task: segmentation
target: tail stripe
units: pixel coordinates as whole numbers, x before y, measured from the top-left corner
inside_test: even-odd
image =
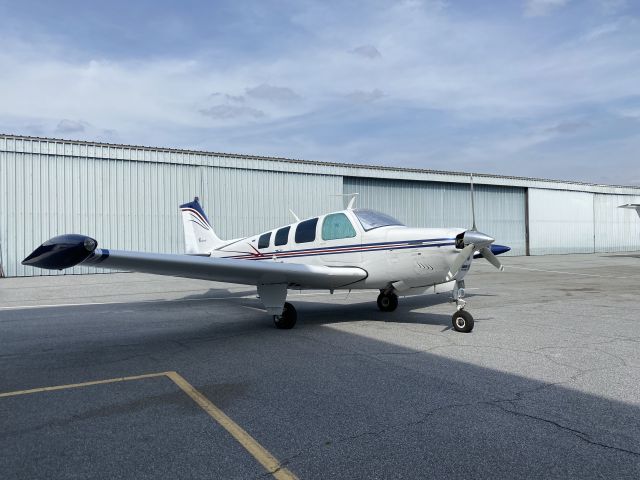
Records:
[[[188,212],[194,215],[200,220],[208,226],[208,228],[212,228],[211,227],[209,223],[205,217],[200,214],[197,210],[190,208],[182,208],[181,210],[184,212]]]
[[[189,220],[191,222],[195,223],[202,228],[206,230],[210,229],[210,226],[206,225],[199,219],[195,216],[192,215]]]

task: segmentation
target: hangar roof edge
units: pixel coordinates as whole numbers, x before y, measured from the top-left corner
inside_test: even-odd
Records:
[[[281,162],[300,165],[336,168],[350,170],[368,170],[382,172],[395,172],[407,174],[421,174],[441,176],[451,178],[431,179],[431,181],[466,183],[469,175],[473,174],[480,184],[500,185],[522,187],[562,189],[600,193],[599,190],[614,190],[601,193],[608,193],[640,195],[640,185],[614,185],[565,180],[515,176],[471,172],[438,170],[369,164],[347,163],[321,161],[270,156],[265,156],[165,147],[153,147],[140,145],[120,144],[92,141],[8,134],[0,133],[0,140],[5,139],[20,140],[89,146],[127,149],[152,152],[212,156],[231,159]],[[350,174],[335,172],[308,172],[313,174],[338,175],[360,177],[373,177],[365,172],[354,172]],[[404,179],[419,181],[429,181],[429,179],[400,177],[386,177],[375,175],[379,178]],[[19,150],[6,148],[6,142],[0,142],[0,151],[10,151],[14,152]],[[139,160],[128,158],[116,158],[126,160]],[[240,166],[235,168],[244,168]]]

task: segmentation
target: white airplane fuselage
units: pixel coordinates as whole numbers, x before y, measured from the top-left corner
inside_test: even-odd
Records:
[[[365,230],[352,210],[343,210],[318,217],[314,239],[307,242],[295,242],[295,233],[300,221],[262,234],[235,240],[211,251],[210,257],[240,259],[249,261],[295,263],[340,267],[360,267],[369,274],[365,279],[340,288],[347,289],[385,289],[391,284],[399,291],[423,291],[430,287],[451,281],[447,277],[452,263],[460,251],[455,245],[455,236],[465,232],[464,228],[412,228],[400,225],[384,226]],[[324,240],[322,232],[325,217],[336,214],[345,214],[356,232],[353,237]],[[274,238],[278,231],[289,228],[285,244],[275,245]],[[461,280],[469,269],[470,260],[456,276],[456,280]],[[260,237],[271,233],[268,245],[260,244]]]

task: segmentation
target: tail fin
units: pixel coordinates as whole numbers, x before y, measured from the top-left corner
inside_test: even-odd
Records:
[[[215,233],[199,202],[199,198],[195,197],[193,201],[179,206],[182,214],[186,253],[195,255],[202,254],[207,254],[224,243]]]

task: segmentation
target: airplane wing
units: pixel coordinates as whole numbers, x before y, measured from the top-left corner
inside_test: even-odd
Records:
[[[367,278],[368,273],[359,267],[338,267],[285,263],[272,260],[262,260],[258,261],[216,258],[178,254],[167,254],[99,249],[95,240],[83,235],[63,235],[49,240],[36,249],[33,253],[23,260],[22,264],[41,268],[62,270],[76,265],[91,266],[108,269],[126,270],[161,275],[217,281],[249,285],[270,284],[286,284],[291,287],[297,287],[329,289],[343,287]]]

